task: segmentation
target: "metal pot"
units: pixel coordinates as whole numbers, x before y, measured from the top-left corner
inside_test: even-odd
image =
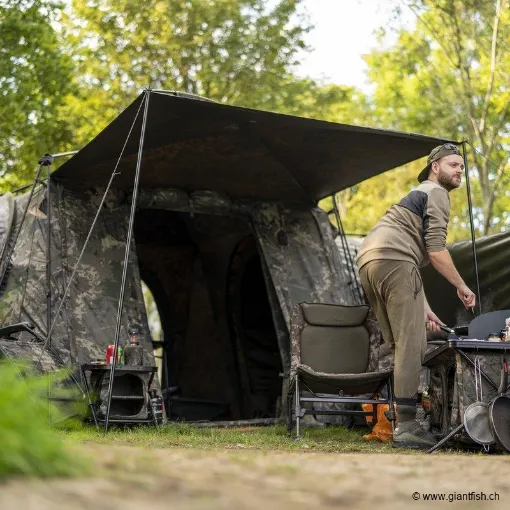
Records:
[[[464,413],[464,428],[471,439],[477,443],[486,446],[491,445],[495,443],[495,438],[489,419],[489,405],[484,402],[474,402],[467,407]]]
[[[506,359],[506,355],[503,356],[503,364],[500,385],[498,389],[499,396],[494,398],[489,405],[489,421],[496,443],[506,451],[510,453],[510,398],[506,395],[508,384],[508,364]]]
[[[475,378],[477,401],[471,404],[465,409],[463,422],[465,430],[471,439],[477,443],[485,447],[495,443],[495,438],[489,420],[489,405],[483,401],[482,384],[480,360],[475,358]]]

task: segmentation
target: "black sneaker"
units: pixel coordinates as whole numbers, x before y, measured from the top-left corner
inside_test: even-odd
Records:
[[[393,446],[396,447],[412,448],[417,449],[428,449],[437,444],[435,437],[429,432],[423,429],[417,421],[414,420],[400,423],[394,432],[393,439]]]

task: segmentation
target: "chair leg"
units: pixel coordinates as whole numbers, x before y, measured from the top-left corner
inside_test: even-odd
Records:
[[[395,430],[396,415],[395,412],[394,399],[393,386],[391,380],[386,381],[387,392],[388,392],[389,409],[386,415],[388,419],[391,423],[392,429],[392,433],[394,436]]]
[[[370,428],[374,429],[372,428],[377,424],[378,416],[378,404],[373,404],[372,409],[372,427]]]
[[[293,407],[293,398],[294,392],[291,387],[291,390],[287,396],[287,432],[289,437],[291,437],[292,433],[293,425],[292,419]]]
[[[299,440],[301,439],[300,432],[300,420],[301,410],[300,401],[299,380],[299,376],[300,375],[296,374],[295,385],[295,406],[296,428],[296,439]]]

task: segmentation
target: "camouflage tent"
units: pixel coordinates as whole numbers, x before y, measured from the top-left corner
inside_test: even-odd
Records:
[[[133,195],[136,207],[121,322],[121,346],[129,341],[129,330],[134,327],[145,350],[145,364],[154,364],[152,344],[142,292],[142,280],[151,290],[159,309],[164,337],[163,386],[176,397],[169,407],[173,417],[192,419],[220,418],[237,419],[273,417],[279,414],[278,402],[289,366],[289,323],[292,304],[303,301],[354,304],[357,300],[345,254],[335,248],[334,233],[326,214],[317,207],[318,200],[365,179],[428,154],[432,147],[445,140],[409,134],[355,127],[228,106],[167,92],[146,91],[85,147],[53,173],[46,186],[35,186],[33,194],[0,196],[0,229],[1,275],[0,325],[30,321],[44,338],[48,333],[47,296],[51,296],[51,346],[71,368],[104,356],[106,347],[114,340],[124,258]],[[15,356],[15,342],[1,341],[0,350]],[[139,168],[138,195],[133,194]]]

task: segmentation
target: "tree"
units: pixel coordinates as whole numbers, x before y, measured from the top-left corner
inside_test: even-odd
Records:
[[[473,192],[475,223],[479,233],[484,234],[504,230],[510,223],[508,212],[510,172],[508,145],[510,141],[510,15],[509,0],[406,0],[401,3],[416,14],[417,24],[413,30],[400,30],[397,42],[391,48],[375,51],[368,56],[369,76],[375,87],[374,101],[379,124],[387,128],[413,131],[460,140],[468,139],[475,149],[469,153],[473,174]],[[453,195],[453,224],[457,226],[456,237],[466,237],[469,227],[467,220],[467,201],[458,193]],[[390,180],[385,189],[390,189],[394,183]]]
[[[112,120],[146,87],[172,89],[203,95],[219,102],[344,122],[362,118],[364,109],[353,106],[353,99],[365,102],[365,98],[353,88],[321,84],[309,79],[299,79],[293,74],[299,52],[306,50],[303,37],[311,28],[298,12],[302,0],[276,0],[269,9],[265,0],[145,0],[90,0],[86,2],[75,0],[61,4],[56,0],[0,0],[2,11],[2,34],[8,34],[1,55],[0,81],[14,84],[0,98],[4,137],[1,186],[6,189],[29,182],[33,177],[37,160],[45,151],[58,152],[81,148]]]
[[[79,122],[86,129],[80,134],[86,140],[123,108],[145,87],[175,90],[201,95],[217,101],[249,107],[276,109],[284,102],[288,110],[301,112],[299,98],[289,93],[297,88],[302,95],[306,79],[297,84],[292,73],[297,53],[305,48],[303,37],[310,28],[296,12],[301,0],[278,0],[270,10],[264,0],[175,1],[171,0],[92,0],[85,2],[74,0],[64,19],[64,24],[68,49],[74,55],[81,92],[74,104],[69,106],[69,114],[74,117],[92,114],[98,122]]]
[[[58,114],[59,110],[64,103],[71,87],[72,61],[61,53],[58,35],[52,25],[57,18],[60,6],[56,1],[30,0],[0,0],[0,32],[2,36],[2,45],[0,49],[0,131],[3,135],[0,139],[0,189],[12,189],[31,179],[39,158],[46,152],[51,152],[65,145],[72,137],[69,126]]]

